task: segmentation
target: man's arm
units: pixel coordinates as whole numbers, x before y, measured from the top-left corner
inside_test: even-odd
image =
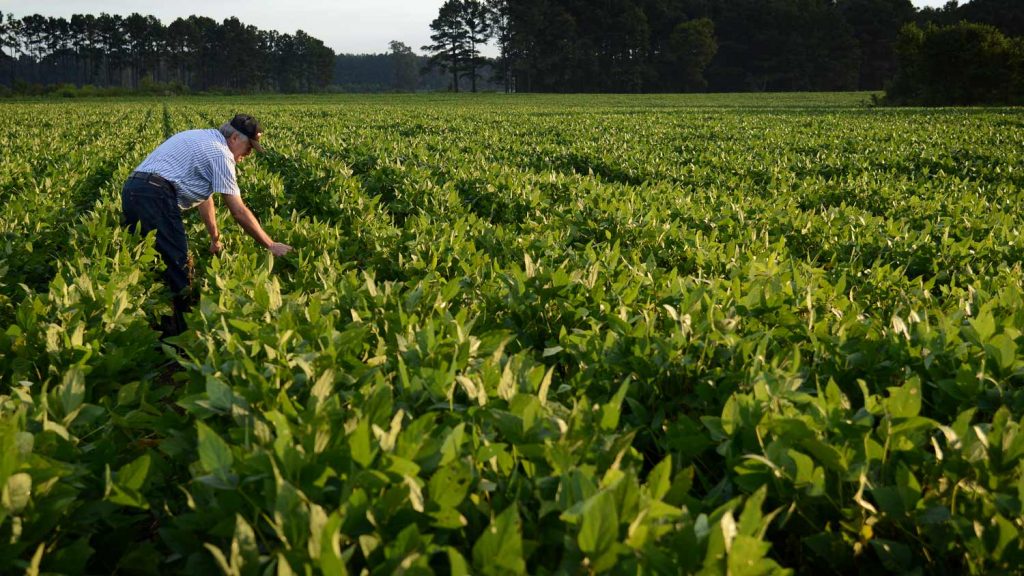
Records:
[[[256,218],[245,205],[240,196],[224,194],[223,200],[232,216],[246,232],[262,246],[268,249],[276,256],[282,256],[291,251],[292,247],[285,244],[274,242],[265,232]]]
[[[217,254],[223,249],[219,239],[220,237],[217,225],[214,205],[213,194],[207,200],[198,205],[198,209],[200,216],[206,227],[211,239],[210,250],[211,254]]]

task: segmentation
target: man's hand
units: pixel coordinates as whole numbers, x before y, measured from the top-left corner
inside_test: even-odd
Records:
[[[293,250],[293,248],[286,244],[274,242],[267,248],[274,256],[283,256]]]
[[[219,239],[212,239],[210,245],[209,250],[212,255],[216,255],[220,254],[223,250],[223,245]]]

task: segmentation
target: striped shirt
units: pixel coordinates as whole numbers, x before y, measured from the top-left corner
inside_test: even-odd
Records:
[[[207,199],[215,192],[227,195],[241,195],[236,179],[236,163],[223,135],[217,129],[197,129],[177,133],[166,140],[151,153],[135,170],[139,172],[153,172],[176,185],[178,206],[183,210],[193,208]]]

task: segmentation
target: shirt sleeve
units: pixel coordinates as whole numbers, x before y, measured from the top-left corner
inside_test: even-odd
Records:
[[[225,156],[221,156],[213,162],[212,161],[210,183],[211,181],[211,191],[225,195],[240,196],[240,190],[236,178],[236,168],[234,160]]]

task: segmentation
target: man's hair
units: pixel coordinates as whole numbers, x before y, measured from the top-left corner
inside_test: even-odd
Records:
[[[221,125],[219,129],[220,132],[226,140],[229,139],[232,134],[237,134],[244,140],[248,140],[248,137],[233,127],[229,121]]]

